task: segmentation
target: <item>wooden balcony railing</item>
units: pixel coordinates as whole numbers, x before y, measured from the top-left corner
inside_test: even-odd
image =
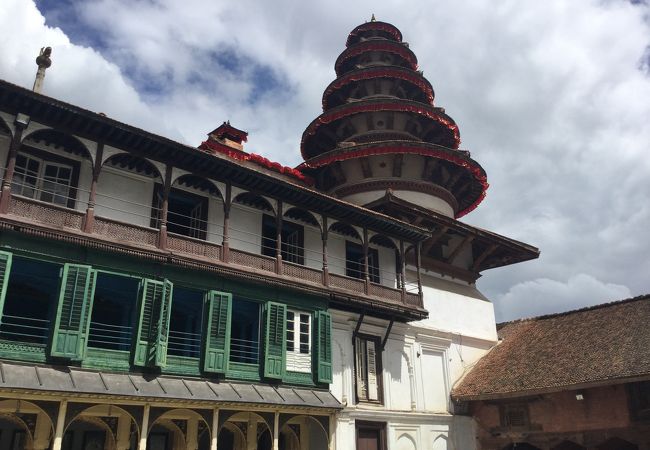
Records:
[[[85,213],[76,210],[36,200],[16,196],[12,196],[8,213],[9,217],[40,224],[47,227],[82,233]],[[324,286],[325,281],[321,270],[287,262],[281,263],[282,273],[278,274],[278,265],[275,258],[230,248],[228,264],[240,266],[289,279],[293,282]],[[330,273],[328,279],[328,289],[350,293],[356,295],[375,298],[385,302],[403,304],[408,307],[421,308],[423,304],[420,295],[369,282],[366,292],[366,283],[360,279]],[[119,243],[156,248],[158,243],[159,230],[103,217],[95,216],[92,236]],[[211,242],[176,234],[168,233],[166,251],[213,260],[216,263],[223,264],[223,253],[221,245]]]

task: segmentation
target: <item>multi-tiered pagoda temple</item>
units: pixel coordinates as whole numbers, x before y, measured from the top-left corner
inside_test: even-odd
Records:
[[[337,77],[326,89],[323,96],[323,113],[307,127],[302,137],[301,150],[305,161],[301,168],[314,175],[318,187],[340,198],[376,209],[385,208],[389,197],[455,218],[460,217],[475,208],[483,199],[488,186],[485,172],[467,151],[459,150],[460,138],[458,127],[442,108],[434,106],[434,92],[430,83],[418,69],[416,56],[402,40],[401,32],[391,24],[374,20],[356,27],[349,35],[345,49],[336,60],[335,67]]]

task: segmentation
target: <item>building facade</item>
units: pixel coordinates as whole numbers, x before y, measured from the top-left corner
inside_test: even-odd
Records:
[[[433,107],[433,88],[417,69],[417,59],[394,26],[373,20],[354,29],[336,63],[337,78],[323,94],[324,113],[306,128],[302,141],[303,165],[291,169],[244,150],[247,133],[224,122],[196,149],[0,80],[0,160],[3,164],[0,204],[0,448],[70,450],[321,449],[471,449],[474,445],[472,419],[455,414],[448,395],[457,378],[496,342],[493,307],[474,286],[481,271],[538,257],[533,247],[457,221],[481,202],[488,184],[482,167],[459,147],[459,129],[442,108]],[[39,64],[40,87],[45,69]]]
[[[547,450],[650,450],[650,357],[646,350],[650,340],[647,324],[650,313],[650,295],[630,299],[569,312],[505,323],[499,328],[500,343],[476,365],[451,393],[455,401],[464,403],[465,409],[476,421],[475,435],[481,450],[518,449]]]

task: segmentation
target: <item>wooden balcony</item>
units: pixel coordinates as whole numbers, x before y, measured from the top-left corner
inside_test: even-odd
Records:
[[[209,263],[217,266],[235,268],[242,272],[248,272],[288,284],[359,299],[417,310],[422,310],[422,300],[420,295],[346,276],[335,274],[324,276],[321,270],[287,262],[279,264],[275,258],[231,248],[226,259],[221,245],[211,242],[172,233],[167,234],[166,249],[159,249],[159,230],[127,223],[103,217],[95,216],[91,234],[83,232],[86,213],[77,210],[18,196],[12,196],[8,213],[0,215],[0,221],[5,223],[4,228],[20,229],[20,224],[32,224],[42,230],[49,232],[43,236],[52,236],[53,232],[61,236],[87,237],[91,239],[142,251],[149,251],[160,259],[162,254],[196,260],[201,264]]]

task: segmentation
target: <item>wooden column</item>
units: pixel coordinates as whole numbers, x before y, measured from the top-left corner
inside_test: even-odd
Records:
[[[162,205],[160,213],[160,220],[159,233],[158,248],[165,250],[167,247],[167,223],[169,194],[171,187],[172,167],[169,165],[166,166],[165,177],[163,187],[163,198]]]
[[[272,450],[279,450],[279,413],[277,410],[274,414],[273,435],[273,443]]]
[[[214,407],[213,412],[212,422],[211,441],[211,445],[210,450],[217,450],[218,443],[219,425],[219,409]]]
[[[232,187],[231,183],[226,183],[226,195],[224,201],[224,210],[223,229],[222,252],[222,262],[229,262],[229,254],[230,256],[229,247],[229,223],[230,213],[232,201]]]
[[[86,213],[83,224],[83,231],[87,233],[92,233],[94,228],[94,213],[96,198],[96,192],[98,180],[102,165],[104,144],[100,142],[97,145],[97,150],[93,169],[92,178],[89,195]]]
[[[282,275],[283,271],[282,266],[282,257],[281,253],[282,249],[282,213],[283,205],[281,200],[277,200],[276,229],[276,274]]]
[[[147,450],[147,442],[149,423],[150,404],[145,404],[144,407],[143,416],[140,433],[140,440],[138,446],[138,450]]]
[[[418,291],[420,298],[420,299],[421,304],[423,300],[422,297],[422,292],[421,269],[421,250],[422,246],[420,241],[416,245],[416,265],[417,273]]]
[[[9,209],[11,194],[11,186],[14,176],[17,153],[21,145],[23,132],[29,120],[25,115],[25,119],[18,121],[18,117],[22,114],[18,114],[15,123],[15,130],[11,141],[4,175],[0,195],[0,213],[7,213]]]
[[[40,411],[37,415],[33,439],[33,450],[45,450],[50,448],[51,424],[48,415]]]
[[[369,274],[368,253],[368,230],[364,226],[363,233],[363,254],[364,276],[364,291],[367,295],[369,291],[369,286],[370,278]]]
[[[327,253],[328,227],[327,217],[322,215],[322,281],[323,285],[328,286],[329,284],[328,254]]]
[[[67,400],[62,400],[60,403],[57,419],[52,450],[61,450],[63,435],[64,434],[65,420],[67,409]]]
[[[402,303],[405,303],[406,291],[405,263],[406,258],[405,251],[404,242],[400,239],[399,254],[399,264],[400,262],[399,272],[401,292],[401,297]]]
[[[247,450],[257,450],[257,419],[251,419],[249,414],[249,419],[247,424],[246,441],[247,446]]]

